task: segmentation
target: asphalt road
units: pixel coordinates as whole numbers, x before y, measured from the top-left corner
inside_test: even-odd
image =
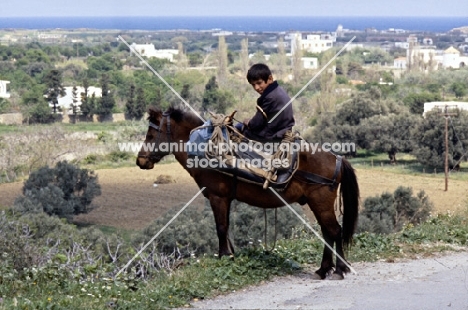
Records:
[[[432,256],[430,257],[392,263],[382,262],[352,264],[358,274],[350,274],[342,281],[333,281],[329,280],[315,281],[310,278],[311,271],[297,275],[280,278],[260,286],[251,287],[212,299],[194,302],[192,307],[202,309],[360,309],[468,309],[468,251]]]

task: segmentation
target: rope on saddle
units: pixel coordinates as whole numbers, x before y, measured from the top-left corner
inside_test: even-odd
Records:
[[[295,140],[295,136],[291,130],[288,130],[284,135],[279,148],[272,157],[272,162],[283,162],[287,159],[290,164],[292,160],[292,152],[291,148],[292,144]],[[268,187],[269,183],[276,180],[276,170],[278,169],[272,167],[268,173],[265,181],[263,187],[265,189]],[[281,147],[285,145],[287,147]]]
[[[214,158],[227,155],[233,155],[229,147],[223,147],[221,145],[228,146],[229,144],[229,131],[225,130],[227,137],[223,136],[223,128],[225,128],[226,119],[227,117],[221,114],[213,114],[211,120],[213,127],[213,131],[212,135],[209,140],[210,146],[206,151],[206,156],[209,158]]]

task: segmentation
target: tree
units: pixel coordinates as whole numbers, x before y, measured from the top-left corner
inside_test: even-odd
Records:
[[[49,123],[55,121],[55,116],[52,114],[48,103],[45,99],[43,95],[44,89],[42,85],[33,85],[22,97],[22,111],[24,116],[28,121],[28,123]]]
[[[450,87],[451,91],[455,94],[456,98],[461,98],[465,96],[467,92],[467,85],[461,82],[453,82]]]
[[[92,117],[95,112],[95,96],[94,92],[92,95],[93,97],[92,101],[89,95],[88,91],[89,87],[89,84],[88,79],[84,78],[83,83],[84,92],[81,93],[81,101],[80,110],[82,114],[83,115],[88,119],[92,118]]]
[[[46,89],[44,95],[46,96],[46,100],[52,105],[53,113],[56,114],[58,109],[58,100],[59,96],[64,96],[66,93],[64,88],[62,84],[62,79],[61,72],[56,69],[52,69],[45,76],[43,81],[47,88]]]
[[[31,110],[29,110],[29,122],[32,123],[39,123],[43,124],[50,123],[54,122],[56,119],[56,114],[51,114],[50,107],[48,103],[44,101],[40,101],[37,105],[33,106]]]
[[[287,61],[287,58],[285,50],[285,43],[283,39],[283,37],[280,37],[277,43],[278,45],[278,79],[283,79],[286,77],[287,73],[286,65]]]
[[[191,95],[190,92],[190,84],[184,84],[180,94],[183,99],[187,101],[189,100]]]
[[[130,89],[128,95],[127,101],[125,107],[126,112],[128,116],[132,119],[134,118],[134,113],[135,95],[135,85],[131,84],[133,85],[130,85]]]
[[[126,112],[129,118],[134,119],[141,119],[143,116],[145,112],[146,106],[145,96],[143,88],[140,87],[135,90],[135,86],[131,84],[130,89],[129,96],[126,105]],[[135,91],[136,93],[136,101],[135,98]]]
[[[299,33],[295,35],[295,40],[293,43],[295,47],[292,57],[293,73],[294,81],[296,84],[300,82],[301,75],[302,73],[302,59],[301,38],[301,34]]]
[[[437,92],[436,94],[432,93],[424,92],[422,93],[412,93],[406,96],[403,100],[404,104],[408,106],[410,110],[411,113],[422,115],[424,111],[424,103],[442,100]]]
[[[189,63],[188,59],[184,52],[183,42],[178,42],[178,54],[177,58],[179,67],[183,69],[187,68],[187,67]]]
[[[416,156],[417,160],[424,165],[435,168],[443,168],[445,155],[445,119],[442,115],[435,111],[426,113],[425,117],[411,132],[411,136],[415,144],[412,154]],[[449,119],[448,138],[448,158],[450,167],[457,168],[461,159],[465,154],[464,146],[468,145],[468,112],[459,110],[457,115],[453,116]]]
[[[337,109],[336,114],[325,111],[321,111],[318,123],[314,128],[312,134],[312,138],[316,141],[332,143],[337,141],[348,142],[354,142],[361,147],[369,147],[367,139],[364,133],[358,131],[362,122],[368,118],[386,113],[387,109],[384,104],[381,105],[374,101],[368,92],[360,92],[352,96],[352,98],[342,103]],[[350,155],[354,155],[353,151]]]
[[[336,114],[337,124],[348,124],[352,126],[358,125],[363,119],[371,117],[375,115],[379,115],[382,111],[378,103],[371,99],[368,93],[361,92],[352,96],[352,98],[342,103],[342,104],[338,109]]]
[[[15,202],[15,209],[23,213],[43,211],[50,215],[56,215],[60,217],[70,218],[81,213],[87,213],[94,208],[91,204],[93,198],[101,194],[101,189],[96,176],[93,172],[86,169],[81,169],[64,161],[56,163],[55,168],[43,167],[31,173],[28,180],[24,182],[23,192],[23,196],[18,197]]]
[[[212,110],[218,113],[225,113],[227,108],[232,105],[234,99],[231,93],[224,91],[219,90],[219,87],[216,81],[216,77],[213,75],[205,86],[205,90],[203,95],[202,108],[203,112],[208,112],[206,111]]]
[[[10,107],[10,105],[9,101],[3,98],[0,98],[0,113],[7,113]]]
[[[145,108],[148,104],[149,105],[156,107],[163,108],[163,93],[160,86],[152,82],[146,82],[148,83],[139,84],[142,85],[142,93],[144,96],[144,101],[139,101],[142,105],[144,102]]]
[[[249,68],[249,61],[248,42],[248,38],[246,38],[241,41],[241,50],[240,55],[241,65],[241,69],[244,75],[245,74],[246,74]]]
[[[187,55],[189,63],[190,66],[194,67],[202,64],[203,62],[203,55],[199,52],[196,52],[192,53],[188,53]]]
[[[77,87],[75,86],[73,86],[72,91],[72,103],[70,108],[72,113],[74,116],[75,117],[74,122],[76,122],[76,118],[78,114],[78,100]]]
[[[388,53],[384,50],[380,48],[373,48],[366,52],[364,56],[364,63],[374,63],[378,64],[393,63],[393,57]]]
[[[227,67],[228,63],[227,56],[227,48],[225,38],[224,36],[219,36],[218,47],[218,70],[217,74],[218,78],[219,81],[223,82],[226,80],[227,76]]]
[[[103,119],[112,114],[112,111],[115,106],[115,100],[112,93],[109,88],[109,76],[106,74],[102,74],[101,81],[102,96],[100,100],[100,103],[97,110],[98,113],[102,120]]]
[[[134,111],[134,114],[137,119],[141,119],[143,116],[146,110],[147,106],[147,102],[145,98],[145,93],[143,88],[139,87],[136,90],[136,99]]]
[[[320,86],[319,107],[322,111],[327,112],[335,110],[336,93],[334,92],[336,81],[336,75],[333,69],[324,70],[320,76]],[[322,62],[327,63],[332,57],[331,51],[327,51],[322,54]]]
[[[417,126],[420,121],[420,117],[407,113],[402,113],[400,114],[376,115],[362,120],[357,131],[357,140],[360,147],[371,151],[380,152],[384,152],[388,154],[391,163],[396,163],[396,152],[412,152],[414,144],[410,136],[411,131]]]

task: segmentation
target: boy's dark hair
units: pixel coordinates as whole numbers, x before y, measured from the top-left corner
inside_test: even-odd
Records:
[[[249,83],[251,83],[260,79],[266,82],[267,82],[268,79],[271,74],[272,76],[272,74],[268,66],[262,63],[257,63],[259,64],[255,64],[248,70],[247,75],[247,79]]]

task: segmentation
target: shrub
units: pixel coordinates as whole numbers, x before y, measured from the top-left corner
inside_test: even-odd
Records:
[[[168,175],[159,175],[156,179],[154,183],[161,184],[177,183],[176,182],[176,181],[172,176]]]
[[[121,151],[115,150],[117,151],[112,151],[108,156],[109,160],[112,162],[120,162],[129,160],[132,156],[132,154],[128,152]]]
[[[97,162],[98,156],[95,154],[90,154],[88,155],[83,159],[83,163],[88,164],[95,164]]]
[[[167,254],[175,252],[179,252],[184,255],[196,252],[197,254],[210,253],[217,253],[218,249],[218,239],[216,234],[214,216],[208,203],[202,211],[188,208],[183,212],[172,222],[170,226],[163,231],[157,240],[159,250]],[[250,206],[243,203],[233,203],[231,210],[229,235],[235,247],[243,247],[264,242],[265,236],[264,232],[265,228],[263,209]],[[276,238],[279,239],[291,238],[293,234],[302,226],[299,219],[287,208],[279,208],[277,211]],[[151,239],[176,213],[181,208],[176,208],[169,211],[135,237],[135,243],[145,243]],[[268,242],[272,243],[275,235],[275,214],[274,210],[267,210],[268,238]],[[297,205],[293,205],[297,213],[303,214],[301,207]]]
[[[18,197],[15,202],[15,210],[25,213],[35,213],[43,211],[50,215],[57,215],[60,217],[70,218],[74,215],[82,213],[87,213],[93,209],[91,203],[93,198],[101,194],[101,188],[97,181],[97,177],[94,172],[79,168],[64,161],[56,164],[55,168],[43,167],[31,173],[28,180],[24,182],[23,192],[23,196]]]
[[[386,234],[399,231],[403,228],[403,226],[410,223],[416,225],[421,223],[428,218],[429,214],[433,206],[425,192],[421,191],[414,198],[412,188],[399,186],[393,194],[386,192],[380,196],[370,197],[364,201],[363,208],[360,215],[359,230],[369,232]]]

